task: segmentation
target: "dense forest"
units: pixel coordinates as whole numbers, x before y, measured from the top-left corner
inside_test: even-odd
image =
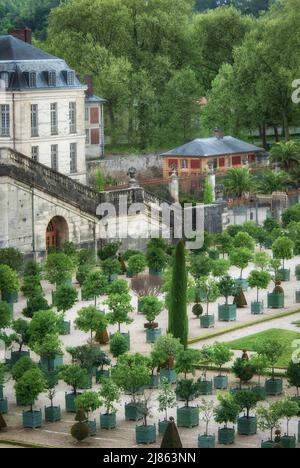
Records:
[[[198,136],[208,135],[216,125],[224,128],[225,132],[246,138],[251,130],[260,131],[263,144],[266,144],[265,129],[272,126],[277,139],[282,127],[285,138],[289,137],[289,127],[299,123],[300,107],[292,103],[293,81],[300,77],[300,19],[299,0],[230,0],[198,0],[195,6],[195,0],[52,0],[7,0],[3,9],[13,4],[18,13],[14,26],[26,25],[35,29],[35,44],[64,59],[81,75],[94,74],[96,92],[107,99],[106,112],[107,130],[113,146],[127,145],[140,151],[167,148]],[[13,22],[13,16],[4,16],[4,20]],[[203,106],[203,96],[209,101]]]

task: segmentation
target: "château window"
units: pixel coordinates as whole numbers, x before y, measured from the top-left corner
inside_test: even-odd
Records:
[[[30,72],[28,76],[28,84],[30,88],[35,88],[37,85],[37,79],[36,72]]]
[[[36,104],[32,105],[31,106],[31,135],[32,137],[36,137],[39,135],[38,122],[38,105]]]
[[[58,116],[57,107],[57,103],[53,103],[50,105],[51,123],[51,135],[57,135],[58,133]]]
[[[39,160],[39,147],[37,146],[32,146],[31,151],[31,156],[33,161],[38,162]]]
[[[69,124],[70,128],[69,129],[70,133],[76,133],[76,102],[70,102],[69,105]]]
[[[88,122],[89,122],[89,107],[86,107],[85,110],[85,121]]]
[[[188,169],[188,161],[186,160],[181,160],[181,169]]]
[[[2,87],[4,86],[4,88],[8,88],[9,86],[9,73],[5,72],[3,73],[1,73],[0,78],[3,82]]]
[[[88,129],[85,130],[86,136],[86,143],[87,145],[90,144],[90,130]]]
[[[52,87],[55,87],[56,85],[56,72],[54,71],[49,71],[48,74],[48,85]]]
[[[68,71],[67,74],[67,85],[69,86],[73,86],[75,81],[75,75],[74,71]]]
[[[10,106],[6,104],[2,104],[4,105],[0,105],[0,112],[1,116],[0,127],[0,136],[3,137],[9,137],[10,135]]]
[[[51,168],[56,171],[58,171],[58,145],[51,145]]]
[[[77,171],[77,144],[75,143],[71,143],[70,146],[70,173],[76,173]]]

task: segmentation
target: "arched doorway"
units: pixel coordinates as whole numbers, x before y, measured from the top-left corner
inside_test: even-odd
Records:
[[[60,248],[63,243],[69,241],[69,230],[68,225],[66,221],[63,217],[57,216],[52,218],[47,227],[46,234],[46,247],[48,251],[51,248]]]

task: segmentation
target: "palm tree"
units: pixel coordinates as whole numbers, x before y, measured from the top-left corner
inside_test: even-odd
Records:
[[[241,199],[247,194],[252,192],[256,187],[255,178],[252,176],[247,168],[232,168],[228,170],[224,179],[224,185],[226,193],[230,196],[234,198]]]
[[[270,154],[270,159],[271,163],[278,164],[281,169],[289,173],[293,169],[299,168],[300,164],[300,145],[296,142],[291,140],[286,142],[279,142],[274,145],[271,149]]]
[[[259,192],[265,194],[271,194],[278,191],[284,191],[289,183],[292,181],[289,174],[283,171],[275,172],[268,170],[262,174],[261,180],[258,180],[258,184]]]

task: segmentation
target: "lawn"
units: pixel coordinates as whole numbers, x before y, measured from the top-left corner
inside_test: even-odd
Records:
[[[276,340],[286,344],[286,350],[282,357],[279,360],[276,367],[280,369],[285,369],[288,365],[291,360],[292,353],[296,350],[292,346],[293,341],[300,340],[300,333],[287,330],[275,329],[271,329],[266,331],[255,334],[233,341],[228,344],[232,350],[240,350],[255,351],[255,344],[259,341],[266,339],[276,339]]]

